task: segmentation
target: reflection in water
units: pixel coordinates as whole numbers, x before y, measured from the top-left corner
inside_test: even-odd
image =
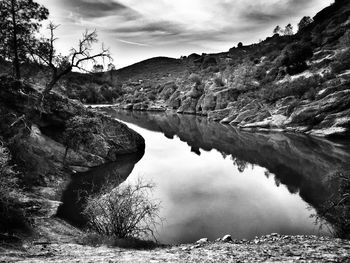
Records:
[[[79,173],[72,176],[71,181],[63,193],[62,200],[62,204],[58,209],[57,216],[67,221],[76,226],[83,226],[86,222],[85,218],[83,218],[81,214],[84,201],[86,196],[99,192],[106,183],[117,186],[124,181],[131,173],[135,165],[143,156],[144,152],[140,152],[141,153],[123,155],[118,157],[116,163],[109,163],[84,173]]]
[[[327,176],[337,171],[349,169],[350,161],[349,143],[337,143],[301,135],[276,133],[258,133],[241,132],[231,127],[208,121],[204,118],[187,115],[179,115],[172,113],[156,113],[120,111],[108,111],[115,117],[126,122],[146,139],[146,150],[145,155],[128,178],[128,182],[141,175],[152,179],[158,186],[155,195],[163,202],[163,217],[168,219],[160,233],[160,240],[168,243],[191,242],[203,236],[213,239],[230,232],[235,238],[251,238],[258,235],[274,232],[286,234],[318,234],[318,228],[309,217],[313,212],[309,210],[308,205],[316,209],[331,195],[333,189],[327,186]],[[159,131],[166,136],[160,136]],[[232,163],[236,168],[232,170]]]

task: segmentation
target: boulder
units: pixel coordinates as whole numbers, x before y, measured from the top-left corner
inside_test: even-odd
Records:
[[[3,118],[0,126],[1,132],[4,136],[10,137],[17,136],[17,140],[13,147],[16,148],[16,154],[26,164],[27,173],[41,181],[45,181],[54,175],[67,173],[66,167],[84,167],[88,168],[103,164],[103,163],[116,161],[118,156],[123,154],[134,153],[144,150],[145,144],[143,138],[124,124],[114,119],[93,110],[88,109],[81,104],[68,99],[54,92],[47,94],[43,100],[41,94],[31,86],[14,80],[5,76],[0,76],[0,112],[5,111],[9,113],[9,117]],[[95,119],[99,122],[91,122],[91,136],[87,139],[79,144],[74,150],[70,149],[66,152],[65,138],[64,134],[68,123],[75,117],[79,117],[83,120],[88,120]],[[24,118],[28,133],[20,133],[20,125],[8,130],[8,128],[14,120],[11,118],[19,118],[20,115]]]
[[[208,242],[208,238],[202,238],[197,241],[196,240],[196,244],[203,244]]]
[[[267,118],[261,121],[257,122],[250,123],[238,125],[241,128],[248,128],[250,129],[255,128],[259,129],[260,128],[266,129],[275,128],[284,128],[284,124],[287,119],[287,117],[283,115],[274,115],[272,116]]]
[[[225,235],[221,240],[224,242],[228,242],[232,241],[232,239],[231,235]]]

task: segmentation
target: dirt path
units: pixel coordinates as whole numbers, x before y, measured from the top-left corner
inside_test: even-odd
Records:
[[[350,241],[329,238],[325,237],[305,236],[281,236],[276,234],[272,234],[249,241],[234,241],[226,243],[222,242],[209,242],[202,244],[192,244],[159,248],[152,250],[133,250],[105,247],[107,246],[97,247],[85,246],[74,244],[60,244],[56,243],[46,244],[25,244],[22,250],[4,249],[0,251],[0,262],[31,262],[35,263],[52,262],[106,262],[110,263],[115,262],[150,262],[154,263],[159,262],[198,262],[202,263],[209,262],[297,262],[342,262],[346,263],[350,262]]]

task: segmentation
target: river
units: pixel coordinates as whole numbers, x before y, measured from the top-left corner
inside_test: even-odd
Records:
[[[192,242],[204,237],[214,240],[229,233],[235,239],[250,239],[264,234],[275,233],[295,235],[299,234],[329,235],[327,228],[320,229],[311,215],[316,214],[319,206],[332,195],[332,190],[328,183],[328,177],[338,171],[349,170],[350,160],[350,142],[332,141],[302,135],[279,133],[257,133],[243,132],[229,126],[209,121],[202,117],[176,114],[171,112],[159,113],[105,110],[108,114],[125,123],[144,137],[146,145],[145,153],[123,157],[117,164],[109,164],[75,176],[65,192],[59,214],[68,221],[79,222],[79,203],[73,201],[72,193],[77,189],[82,189],[86,178],[93,178],[94,184],[103,185],[106,177],[112,177],[116,175],[127,183],[133,183],[140,177],[156,184],[152,197],[161,202],[160,216],[166,219],[158,230],[158,240],[163,243],[183,243]]]

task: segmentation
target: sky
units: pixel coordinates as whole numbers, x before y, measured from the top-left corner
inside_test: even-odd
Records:
[[[188,55],[192,53],[214,53],[227,51],[238,43],[251,44],[272,35],[273,29],[279,24],[282,28],[290,22],[297,31],[297,24],[303,16],[313,16],[319,11],[333,2],[333,0],[37,0],[37,2],[46,6],[50,12],[49,20],[61,26],[57,29],[57,50],[65,55],[70,48],[75,46],[84,31],[96,29],[101,42],[110,49],[113,59],[113,63],[119,68],[153,57],[164,56],[178,58],[183,55]]]

